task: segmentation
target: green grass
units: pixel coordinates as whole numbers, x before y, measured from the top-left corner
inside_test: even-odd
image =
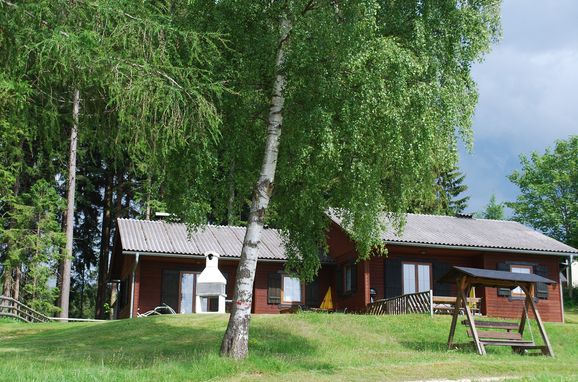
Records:
[[[445,350],[450,320],[448,316],[361,316],[353,315],[304,313],[295,315],[255,315],[252,320],[249,358],[241,363],[218,357],[220,341],[226,325],[227,316],[176,315],[99,323],[73,323],[24,324],[0,319],[0,381],[191,381],[198,380],[229,381],[320,381],[413,380],[443,378],[469,378],[504,376],[512,380],[545,381],[578,381],[578,313],[567,314],[567,324],[546,324],[557,358],[513,355],[509,348],[488,348],[488,356],[477,356],[470,345],[464,345],[458,350]],[[468,343],[464,328],[459,325],[457,342]]]

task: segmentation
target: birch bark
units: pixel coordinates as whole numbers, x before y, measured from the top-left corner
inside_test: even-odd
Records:
[[[284,97],[286,78],[283,67],[289,36],[292,26],[287,14],[283,13],[280,19],[280,37],[276,54],[275,71],[275,76],[268,118],[267,139],[260,177],[254,189],[248,222],[236,276],[236,281],[229,323],[221,345],[221,355],[237,359],[244,359],[248,353],[248,335],[253,293],[253,286],[258,255],[258,246],[260,242],[264,221],[265,212],[270,200],[273,189],[283,119]]]
[[[66,241],[65,256],[63,260],[61,289],[60,292],[60,306],[61,310],[59,314],[61,318],[68,318],[69,314],[69,304],[71,273],[71,263],[73,248],[74,209],[75,196],[76,162],[78,131],[78,123],[80,107],[80,94],[78,89],[75,89],[73,99],[73,124],[71,130],[70,141],[68,181],[67,200],[66,225]]]

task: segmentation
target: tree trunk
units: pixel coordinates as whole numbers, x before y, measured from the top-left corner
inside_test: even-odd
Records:
[[[6,269],[5,267],[4,271],[3,290],[2,295],[8,297],[12,297],[12,283],[13,285],[12,269]]]
[[[146,199],[146,211],[145,218],[146,220],[150,220],[151,216],[151,185],[152,181],[150,175],[147,179]]]
[[[111,320],[115,319],[117,308],[117,284],[118,283],[115,282],[111,283],[111,290],[110,299],[109,306],[110,304],[109,319]]]
[[[71,274],[71,262],[73,254],[73,241],[75,190],[76,168],[77,140],[80,103],[80,94],[78,89],[75,89],[73,100],[73,124],[71,129],[70,142],[70,150],[68,174],[67,208],[66,217],[66,245],[65,256],[62,263],[62,280],[60,294],[60,306],[61,310],[59,314],[61,318],[68,318],[69,314],[69,305]]]
[[[229,225],[233,224],[235,212],[234,214],[235,191],[234,174],[234,163],[231,163],[229,170],[229,194],[227,208],[227,224]]]
[[[260,242],[264,221],[265,212],[268,205],[273,189],[283,117],[284,93],[286,78],[283,69],[284,58],[292,25],[285,13],[280,17],[280,38],[276,56],[275,71],[275,77],[268,120],[267,138],[264,156],[259,180],[254,188],[251,207],[240,259],[236,275],[236,280],[231,313],[226,332],[221,345],[221,355],[237,359],[244,359],[248,353],[248,332],[251,313],[253,285],[258,255],[258,246]]]
[[[84,265],[81,265],[81,277],[80,296],[79,309],[80,315],[79,313],[80,318],[84,318],[84,299],[85,281],[86,283],[85,276],[85,272]]]
[[[18,301],[20,296],[20,286],[21,274],[20,265],[17,265],[14,271],[15,275],[13,285],[13,298]]]
[[[124,173],[120,170],[119,170],[116,175],[116,180],[117,186],[115,204],[115,218],[123,217],[122,216],[123,205],[124,187]]]
[[[99,259],[99,267],[97,291],[95,311],[95,317],[98,319],[103,319],[105,315],[104,310],[104,305],[106,298],[106,288],[108,276],[108,268],[110,245],[110,237],[112,221],[113,185],[113,176],[111,171],[107,169],[107,175],[104,200],[101,239],[101,249]]]

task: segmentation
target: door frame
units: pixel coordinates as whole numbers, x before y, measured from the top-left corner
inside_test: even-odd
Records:
[[[193,280],[192,303],[192,313],[196,313],[196,286],[197,278],[200,273],[201,272],[195,271],[179,271],[179,289],[178,310],[179,314],[183,314],[181,312],[182,290],[182,278],[183,274],[192,274],[193,276]]]

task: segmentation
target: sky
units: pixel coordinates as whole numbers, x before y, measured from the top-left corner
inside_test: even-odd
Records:
[[[473,124],[474,136],[474,148],[471,154],[461,149],[460,169],[466,174],[465,182],[470,189],[465,193],[470,196],[468,212],[483,211],[493,193],[499,202],[514,201],[519,192],[517,187],[508,180],[507,176],[520,167],[519,155],[536,151],[542,154],[547,147],[553,147],[556,140],[566,139],[573,134],[578,134],[578,0],[503,0],[502,11],[502,37],[482,62],[473,66],[472,70],[474,79],[478,85],[479,97]]]

